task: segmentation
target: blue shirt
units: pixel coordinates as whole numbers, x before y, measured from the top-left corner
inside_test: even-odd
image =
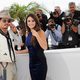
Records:
[[[49,35],[51,39],[51,44],[57,46],[59,44],[59,42],[61,42],[62,40],[61,26],[60,25],[58,25],[57,29],[54,30],[54,31],[52,31],[48,29],[45,31],[45,34],[47,39],[49,38]],[[53,34],[55,35],[56,39],[54,38]],[[57,40],[56,40],[57,39]]]

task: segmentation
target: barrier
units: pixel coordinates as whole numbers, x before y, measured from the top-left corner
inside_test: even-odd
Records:
[[[80,48],[72,48],[70,49],[64,49],[50,50],[45,51],[45,53],[47,60],[48,67],[47,78],[46,80],[80,80]]]

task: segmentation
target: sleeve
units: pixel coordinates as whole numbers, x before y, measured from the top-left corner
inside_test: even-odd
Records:
[[[54,30],[54,32],[56,36],[58,41],[61,41],[62,39],[61,27],[60,24],[57,29]]]
[[[46,38],[48,38],[50,33],[48,29],[46,29],[45,34]]]

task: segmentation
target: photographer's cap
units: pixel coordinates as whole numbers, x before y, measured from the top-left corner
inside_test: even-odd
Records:
[[[13,18],[11,18],[11,17],[8,10],[4,10],[0,11],[0,18],[8,18],[12,20],[13,22]]]

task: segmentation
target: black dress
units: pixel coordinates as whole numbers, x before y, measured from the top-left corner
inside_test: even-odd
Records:
[[[41,48],[37,41],[37,39],[34,47],[31,43],[32,32],[31,34],[30,32],[26,38],[26,46],[28,47],[29,51],[29,57],[30,61],[29,64],[31,79],[34,80],[46,80],[47,66],[46,60],[43,49]]]

